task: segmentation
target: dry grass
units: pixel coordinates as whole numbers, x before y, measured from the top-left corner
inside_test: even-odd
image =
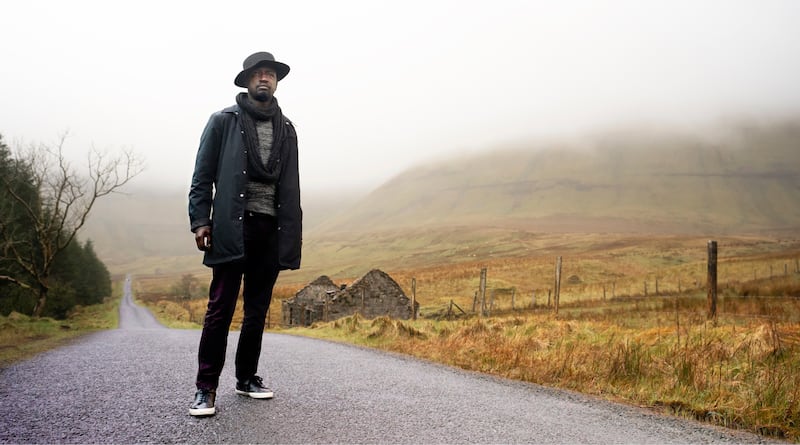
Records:
[[[796,322],[779,322],[769,318],[742,317],[736,314],[724,314],[714,323],[704,321],[704,299],[695,297],[687,299],[678,313],[679,324],[662,313],[663,305],[673,305],[671,299],[658,298],[656,303],[628,309],[574,306],[556,316],[549,312],[528,311],[500,317],[439,321],[432,320],[402,321],[385,318],[366,320],[357,315],[309,328],[291,329],[292,333],[344,341],[398,352],[470,370],[556,387],[560,387],[658,409],[733,428],[739,428],[796,441],[800,438],[800,373],[800,325]],[[783,301],[796,315],[800,310],[800,300]]]
[[[202,327],[207,304],[207,296],[187,299],[176,298],[169,293],[170,287],[181,278],[165,275],[152,275],[150,276],[137,276],[134,282],[134,296],[138,303],[147,306],[162,324],[171,328],[194,329]],[[279,326],[282,322],[281,313],[281,300],[290,298],[304,286],[297,284],[286,284],[278,283],[273,290],[273,298],[268,315],[269,327]],[[240,297],[230,329],[236,330],[240,329],[243,317],[242,305]],[[210,280],[210,274],[198,274],[199,288],[198,294],[205,294]]]
[[[412,322],[381,318],[366,320],[357,315],[306,329],[292,329],[288,332],[343,341],[405,353],[458,367],[541,384],[570,389],[658,409],[730,427],[747,429],[771,436],[800,440],[799,394],[800,377],[800,276],[797,272],[800,242],[757,237],[735,237],[719,239],[719,316],[715,323],[705,320],[706,239],[674,236],[630,237],[605,234],[514,238],[522,247],[481,257],[447,258],[438,263],[430,257],[416,267],[384,268],[410,295],[413,278],[423,319]],[[180,277],[136,277],[136,296],[166,319],[202,320],[206,298],[172,302],[163,292]],[[488,291],[496,290],[492,317],[463,316],[455,320],[446,320],[451,300],[470,313],[479,282],[480,268],[488,268]],[[280,298],[290,298],[307,283],[286,281],[276,286],[270,319],[271,327],[280,326]],[[548,305],[547,292],[553,288],[554,256],[563,256],[561,307],[557,316]],[[337,283],[347,284],[359,277],[330,275]],[[238,328],[242,315],[238,311],[232,328]],[[508,289],[514,289],[514,307]],[[206,286],[209,277],[199,279]]]

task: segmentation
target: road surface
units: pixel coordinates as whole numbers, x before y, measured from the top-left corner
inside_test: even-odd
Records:
[[[254,400],[234,394],[233,356],[238,333],[231,332],[227,360],[217,398],[217,416],[197,419],[187,415],[193,395],[199,330],[165,329],[145,310],[134,305],[127,285],[120,311],[120,329],[91,334],[71,344],[0,370],[0,443],[510,443],[764,443],[769,441],[751,434],[733,432],[576,394],[454,369],[406,357],[329,342],[272,333],[265,334],[260,373],[277,394],[273,400]]]

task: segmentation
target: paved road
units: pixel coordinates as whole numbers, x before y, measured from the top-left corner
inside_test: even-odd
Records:
[[[143,307],[138,306],[133,302],[132,289],[132,283],[130,275],[128,275],[123,286],[123,294],[119,316],[119,328],[124,330],[145,329],[160,329],[164,327],[156,319],[150,311]]]
[[[121,310],[121,329],[92,334],[70,345],[43,354],[0,371],[0,443],[653,443],[753,443],[766,441],[751,434],[735,433],[574,394],[453,369],[409,358],[329,342],[276,334],[265,334],[260,370],[277,394],[273,400],[255,400],[235,395],[232,367],[236,332],[230,334],[228,357],[217,399],[218,415],[200,420],[187,415],[192,395],[199,331],[165,329],[135,306],[127,292]]]

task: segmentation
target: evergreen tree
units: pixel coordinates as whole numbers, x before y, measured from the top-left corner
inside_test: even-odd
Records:
[[[36,303],[35,296],[24,284],[34,281],[30,272],[13,259],[16,254],[35,259],[37,246],[24,209],[19,202],[10,196],[9,190],[12,190],[32,207],[36,208],[41,204],[31,177],[30,171],[25,164],[13,158],[10,148],[5,143],[0,134],[0,176],[6,186],[5,190],[0,186],[0,313],[7,314],[13,311],[31,313]]]
[[[83,280],[82,287],[78,288],[81,293],[79,299],[82,304],[96,304],[102,302],[104,298],[111,296],[111,280],[109,271],[101,260],[97,256],[94,250],[92,240],[87,240],[84,244],[82,253],[83,265]]]
[[[50,289],[48,293],[48,304],[42,314],[56,318],[64,318],[70,309],[77,304],[81,304],[80,299],[82,288],[84,261],[82,248],[78,242],[72,241],[56,256],[50,276]]]
[[[66,316],[69,309],[76,305],[89,305],[101,303],[103,299],[110,296],[111,292],[110,274],[104,264],[100,261],[95,252],[91,241],[87,240],[82,247],[77,241],[71,242],[56,258],[51,276],[52,286],[49,293],[49,303],[43,314],[57,318],[62,318]]]

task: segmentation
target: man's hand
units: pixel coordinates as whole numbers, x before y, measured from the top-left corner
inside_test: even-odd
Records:
[[[202,251],[207,251],[211,249],[211,226],[201,226],[194,231],[196,244],[198,249]]]

